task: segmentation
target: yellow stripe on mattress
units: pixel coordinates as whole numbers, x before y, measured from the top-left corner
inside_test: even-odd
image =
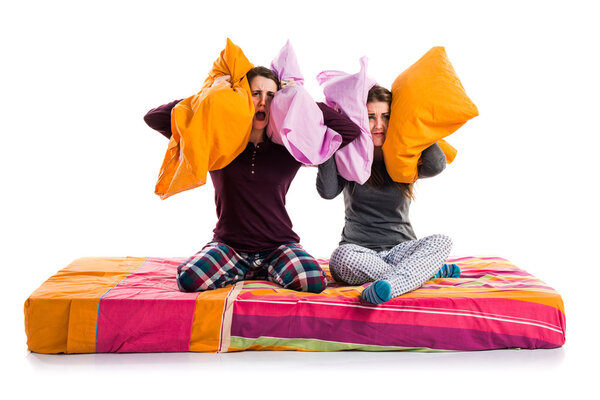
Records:
[[[525,301],[550,306],[560,310],[564,315],[564,304],[556,292],[551,290],[541,289],[516,290],[512,289],[500,290],[491,290],[483,291],[480,289],[474,289],[454,287],[445,287],[443,293],[443,297],[451,298],[466,297],[475,299],[484,298],[515,300]],[[403,298],[413,298],[440,297],[440,290],[421,288],[419,290],[402,295]]]

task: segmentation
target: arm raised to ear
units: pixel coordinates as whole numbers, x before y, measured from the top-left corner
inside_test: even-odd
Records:
[[[341,193],[347,183],[346,180],[338,175],[337,167],[335,161],[335,157],[332,157],[318,167],[318,170],[316,184],[317,190],[320,196],[325,199],[332,199]]]
[[[172,134],[171,127],[171,112],[174,107],[182,100],[180,99],[168,103],[152,109],[144,116],[144,120],[149,127],[159,132],[169,140]]]
[[[434,144],[425,149],[422,153],[418,167],[418,178],[426,178],[435,176],[441,173],[445,168],[447,163],[445,155],[440,147],[436,142]]]
[[[348,118],[325,104],[320,102],[316,103],[323,113],[324,123],[326,126],[341,135],[342,139],[341,148],[360,136],[361,132],[358,126]]]

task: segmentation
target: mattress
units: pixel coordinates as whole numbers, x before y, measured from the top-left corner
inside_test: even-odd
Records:
[[[333,281],[328,269],[328,259],[319,260],[328,275],[328,288],[320,294],[296,292],[267,281],[244,281],[221,289],[196,293],[179,292],[175,279],[176,269],[184,258],[95,258],[89,257],[76,260],[43,283],[25,302],[25,328],[29,351],[41,353],[164,352],[230,352],[248,350],[338,351],[343,350],[392,351],[397,350],[432,351],[482,350],[511,348],[532,349],[561,347],[565,341],[565,318],[563,301],[559,293],[532,275],[500,257],[466,257],[448,259],[462,268],[461,278],[431,280],[419,289],[376,306],[360,301],[360,294],[365,286],[345,286]]]

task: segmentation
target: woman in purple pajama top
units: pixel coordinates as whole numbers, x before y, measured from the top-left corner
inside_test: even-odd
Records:
[[[271,70],[264,67],[255,67],[247,73],[255,110],[251,134],[246,149],[224,168],[210,172],[215,191],[215,201],[218,220],[212,241],[178,267],[177,281],[181,291],[201,291],[219,288],[244,280],[255,279],[267,279],[289,289],[318,293],[326,288],[326,276],[315,259],[299,245],[300,238],[293,230],[291,221],[285,207],[285,197],[292,181],[302,164],[294,159],[285,148],[272,142],[266,135],[271,100],[281,85],[277,77]],[[327,126],[341,134],[343,146],[359,136],[360,129],[348,119],[322,103],[318,103]],[[143,119],[147,124],[169,139],[171,135],[170,111],[180,100],[150,110]]]

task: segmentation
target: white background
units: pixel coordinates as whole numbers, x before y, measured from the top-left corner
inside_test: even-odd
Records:
[[[600,67],[598,15],[589,1],[420,2],[348,1],[259,2],[143,1],[31,1],[1,5],[1,175],[2,321],[2,390],[51,398],[102,397],[127,395],[196,397],[223,392],[228,397],[252,396],[266,388],[281,396],[310,398],[342,393],[361,397],[381,392],[394,397],[435,395],[440,398],[553,396],[581,397],[598,376],[598,274],[598,172]],[[319,101],[323,96],[314,78],[324,68],[357,72],[361,55],[370,57],[369,74],[388,88],[396,76],[434,46],[443,45],[466,89],[481,114],[447,139],[460,153],[442,175],[419,183],[410,216],[418,236],[441,232],[455,239],[454,255],[493,255],[505,257],[558,290],[566,303],[567,343],[562,349],[547,351],[504,351],[440,354],[400,353],[315,353],[163,354],[48,356],[27,353],[23,325],[22,303],[42,282],[74,259],[84,256],[188,256],[209,240],[216,220],[210,184],[162,201],[152,193],[168,140],[146,126],[141,118],[152,107],[196,93],[229,36],[255,65],[268,65],[288,38],[294,46],[310,92]],[[326,258],[338,242],[343,222],[343,200],[321,201],[314,188],[316,168],[302,168],[288,193],[288,210],[307,251]]]

